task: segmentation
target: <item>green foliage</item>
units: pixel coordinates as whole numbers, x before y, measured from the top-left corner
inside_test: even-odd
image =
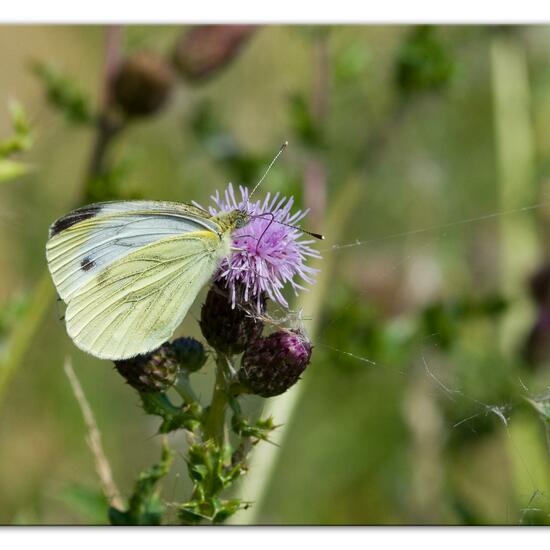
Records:
[[[128,510],[122,511],[112,507],[109,510],[109,516],[110,522],[114,525],[159,525],[161,524],[164,507],[160,499],[157,487],[158,482],[168,474],[173,460],[173,453],[165,442],[162,449],[161,459],[159,463],[153,465],[141,473],[135,485],[134,491],[129,500]]]
[[[304,146],[314,149],[323,147],[324,143],[324,139],[323,130],[321,124],[315,120],[310,103],[303,95],[299,94],[290,95],[289,104],[289,110],[294,133]]]
[[[243,507],[239,499],[222,500],[218,495],[235,481],[244,471],[241,464],[226,465],[228,449],[222,448],[211,439],[200,444],[193,445],[189,448],[187,461],[189,475],[193,482],[193,496],[191,500],[181,505],[178,510],[178,514],[181,521],[188,524],[197,524],[204,520],[214,523],[221,523]]]
[[[77,483],[64,485],[57,494],[57,498],[73,511],[79,514],[85,523],[97,524],[101,524],[105,523],[109,507],[107,500],[101,491],[97,488],[93,488]]]
[[[28,294],[23,293],[13,297],[8,303],[0,307],[0,339],[9,333],[12,329],[14,325],[27,310],[29,302],[29,298]]]
[[[199,403],[193,403],[185,404],[180,407],[175,407],[164,393],[146,393],[140,392],[143,408],[146,413],[162,417],[162,423],[159,429],[159,433],[168,433],[180,429],[185,429],[191,431],[196,430],[200,423],[201,419],[201,409]]]
[[[25,175],[29,172],[29,168],[26,164],[8,159],[0,159],[0,183],[11,181]]]
[[[371,61],[369,54],[364,45],[350,42],[337,53],[334,63],[334,76],[335,80],[338,84],[351,86],[356,83],[358,79],[364,75]]]
[[[124,197],[126,200],[143,198],[139,195],[133,194],[129,196],[123,192],[123,186],[129,176],[131,168],[131,162],[124,160],[109,165],[109,166],[100,173],[95,175],[89,179],[86,191],[86,202],[102,202]]]
[[[271,432],[278,427],[274,423],[272,417],[264,419],[259,419],[252,423],[247,420],[238,414],[234,414],[231,423],[231,427],[236,434],[242,437],[248,437],[260,440],[268,441]]]
[[[435,26],[418,26],[407,37],[403,43],[398,57],[396,71],[396,82],[399,90],[405,95],[440,90],[448,84],[454,74],[454,64],[452,58],[444,46],[435,34]]]
[[[539,415],[544,424],[550,427],[550,395],[546,395],[541,397],[535,398],[525,398],[526,401]]]
[[[15,153],[28,151],[32,147],[33,141],[30,124],[26,112],[21,104],[17,102],[12,102],[9,107],[14,135],[0,142],[0,158],[5,158]]]
[[[89,125],[95,122],[95,114],[92,108],[90,98],[80,88],[75,81],[71,77],[64,74],[57,68],[50,64],[39,62],[35,62],[32,66],[33,71],[43,84],[47,98],[52,107],[60,111],[67,122],[78,125]]]
[[[222,123],[220,115],[210,101],[204,100],[199,103],[194,112],[191,122],[191,129],[195,137],[208,154],[210,159],[220,164],[223,169],[228,173],[230,181],[239,184],[251,185],[259,179],[272,159],[276,149],[265,154],[255,154],[243,148],[239,143],[233,132]],[[269,187],[271,191],[277,190],[285,194],[291,194],[299,199],[301,191],[301,174],[289,175],[286,169],[284,174],[282,168],[276,164],[272,168],[269,175]]]
[[[8,158],[15,154],[27,151],[32,147],[33,141],[30,124],[26,113],[22,105],[17,102],[12,102],[10,106],[10,113],[14,134],[10,137],[0,141],[0,183],[11,181],[29,172],[30,168],[28,164]]]
[[[259,175],[266,165],[266,159],[262,156],[257,156],[243,151],[232,132],[223,125],[217,112],[209,101],[203,101],[198,106],[193,115],[191,126],[194,135],[206,149],[210,156],[228,170],[235,181],[244,183],[256,181]]]
[[[422,330],[427,335],[431,335],[436,343],[444,349],[449,349],[456,340],[461,324],[478,319],[496,320],[505,313],[508,305],[504,297],[493,295],[478,299],[468,296],[460,297],[453,301],[441,301],[432,303],[425,308],[421,315]]]

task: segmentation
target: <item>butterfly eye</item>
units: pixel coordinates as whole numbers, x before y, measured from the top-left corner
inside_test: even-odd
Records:
[[[249,223],[250,219],[250,215],[245,211],[238,211],[238,212],[235,223],[235,228],[239,229],[243,227]]]

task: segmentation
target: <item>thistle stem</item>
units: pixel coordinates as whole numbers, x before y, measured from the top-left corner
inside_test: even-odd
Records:
[[[187,373],[182,373],[175,384],[174,388],[187,405],[195,402],[198,403],[199,399],[192,388],[190,384],[189,378]]]
[[[225,441],[225,412],[228,404],[226,382],[226,374],[227,366],[230,360],[227,356],[221,353],[217,353],[216,360],[216,376],[212,398],[204,428],[204,433],[205,439],[213,439],[222,448]]]

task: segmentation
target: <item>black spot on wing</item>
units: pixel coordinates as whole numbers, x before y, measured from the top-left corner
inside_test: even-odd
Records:
[[[101,205],[88,205],[73,211],[55,221],[50,228],[50,238],[78,223],[95,216],[101,211]]]
[[[84,257],[86,258],[83,258],[80,265],[81,265],[82,270],[87,271],[91,269],[96,265],[94,261],[89,257]]]

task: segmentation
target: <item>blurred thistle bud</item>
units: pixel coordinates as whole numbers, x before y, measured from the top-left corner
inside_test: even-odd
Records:
[[[538,306],[550,305],[550,264],[545,264],[536,271],[532,276],[529,281],[530,292],[533,300]]]
[[[541,308],[538,313],[537,319],[528,334],[524,345],[522,354],[525,361],[530,365],[534,367],[544,362],[550,358],[550,310],[546,308]]]
[[[450,80],[454,71],[454,64],[449,54],[443,45],[434,35],[435,26],[420,26],[414,28],[405,40],[398,55],[396,71],[396,77],[397,85],[402,94],[408,94],[435,91],[443,88]]]
[[[241,353],[253,342],[260,337],[263,329],[263,322],[250,312],[246,310],[243,303],[237,300],[234,308],[227,291],[216,281],[210,289],[207,295],[206,300],[202,307],[200,323],[201,330],[209,345],[219,352],[229,355],[233,355]],[[261,311],[265,311],[265,298],[262,297],[259,306]]]
[[[147,354],[137,356],[130,359],[115,361],[115,367],[119,374],[125,378],[129,385],[141,392],[151,393],[154,392],[165,392],[175,383],[178,377],[179,369],[179,365],[170,343],[166,343],[156,350]]]
[[[241,361],[241,367],[238,373],[239,382],[252,393],[265,397],[270,397],[282,394],[297,382],[309,363],[311,358],[312,348],[311,344],[302,333],[295,331],[278,331],[253,343],[245,352]]]
[[[112,88],[114,101],[127,116],[144,116],[152,114],[159,110],[166,102],[170,94],[174,81],[174,77],[171,67],[158,55],[147,52],[138,52],[127,57],[121,64],[113,78]]]
[[[170,343],[171,348],[181,368],[182,368],[189,372],[196,372],[205,364],[207,357],[203,344],[194,338],[188,337],[182,337],[176,339]]]
[[[191,81],[203,80],[213,76],[231,62],[237,55],[241,49],[256,31],[257,25],[204,25],[195,27],[183,33],[177,42],[173,55],[173,61],[174,65],[182,77]]]

